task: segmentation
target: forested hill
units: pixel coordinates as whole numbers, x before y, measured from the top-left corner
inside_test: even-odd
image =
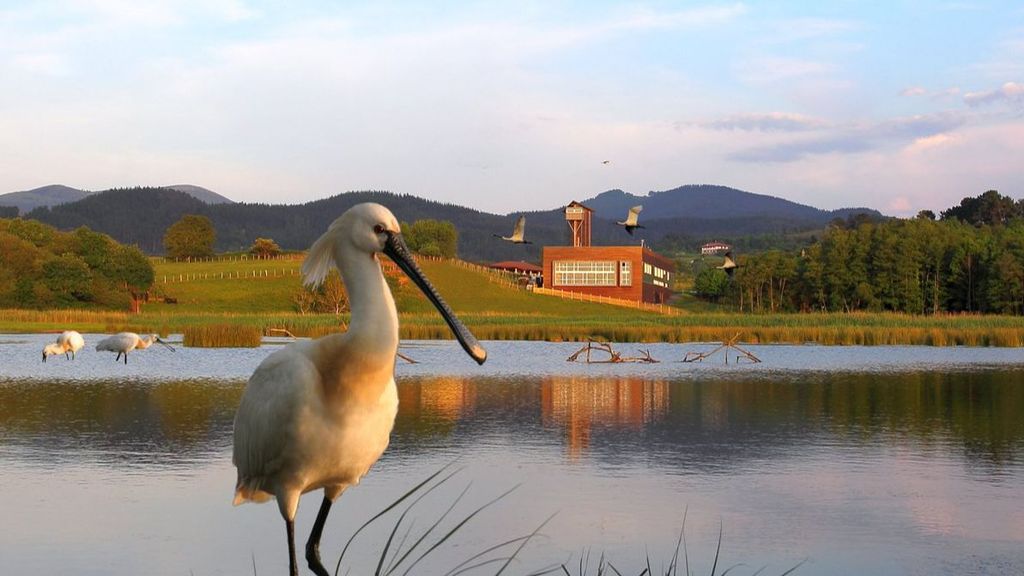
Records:
[[[866,213],[874,217],[882,217],[878,211],[867,208],[847,208],[829,211],[820,209],[772,196],[747,192],[725,186],[709,185],[686,185],[667,191],[649,192],[647,196],[639,196],[619,190],[610,190],[582,202],[602,217],[623,219],[631,206],[643,205],[642,219],[650,220],[683,218],[690,219],[738,219],[756,217],[812,222],[823,225],[838,217],[845,219],[854,213]]]
[[[13,215],[24,214],[40,207],[52,207],[80,200],[93,194],[92,192],[58,184],[54,184],[23,191],[0,194],[0,208],[17,208]],[[233,202],[229,198],[202,187],[188,184],[180,184],[165,187],[183,192],[208,204],[229,203]],[[3,210],[2,213],[7,214],[8,210]]]
[[[459,253],[464,258],[483,261],[512,260],[539,261],[541,246],[565,244],[570,240],[561,207],[527,214],[526,235],[533,245],[512,245],[495,238],[493,234],[509,235],[519,214],[497,215],[411,196],[376,191],[350,192],[299,205],[278,205],[235,203],[209,205],[178,191],[162,188],[133,188],[95,193],[77,202],[36,210],[27,215],[65,230],[84,225],[108,234],[120,241],[137,244],[148,253],[162,253],[163,232],[184,214],[202,214],[212,219],[217,232],[217,251],[246,250],[257,236],[272,238],[284,249],[305,249],[346,209],[357,203],[371,201],[387,205],[400,220],[409,222],[428,218],[452,221],[459,231]],[[648,227],[632,238],[613,222],[623,217],[626,212],[604,206],[602,196],[584,202],[596,202],[592,241],[597,245],[638,243],[642,237],[655,246],[667,237],[688,239],[694,247],[701,241],[769,233],[788,232],[820,228],[837,214],[802,206],[815,214],[808,218],[805,212],[789,210],[790,205],[801,206],[781,199],[734,191],[728,204],[742,207],[734,211],[711,212],[695,207],[696,217],[678,209],[663,216],[657,203],[650,210],[646,205],[640,220]],[[753,196],[760,204],[757,210],[743,208],[741,199]]]

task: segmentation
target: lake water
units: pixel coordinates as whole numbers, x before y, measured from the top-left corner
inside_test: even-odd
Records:
[[[575,364],[564,361],[580,344],[489,342],[489,363],[479,368],[451,342],[413,342],[401,350],[421,363],[397,365],[401,405],[390,449],[361,484],[342,495],[328,522],[321,551],[330,568],[353,530],[428,475],[451,463],[458,473],[414,508],[394,539],[399,542],[412,518],[411,542],[470,486],[450,518],[457,519],[514,486],[516,490],[472,519],[468,525],[409,574],[442,574],[486,547],[529,533],[553,513],[557,513],[505,574],[521,574],[566,561],[576,576],[581,556],[590,553],[590,575],[602,553],[625,575],[640,574],[649,558],[656,574],[671,558],[685,510],[688,559],[695,572],[708,575],[722,528],[720,570],[742,563],[729,574],[779,574],[805,560],[795,574],[849,575],[1024,574],[1024,351],[1017,349],[887,347],[750,346],[763,363],[723,363],[720,356],[695,365],[677,362],[687,350],[708,350],[706,345],[618,345],[627,356],[646,348],[661,364]],[[127,366],[91,349],[98,336],[86,335],[87,347],[74,362],[57,356],[41,364],[39,351],[54,335],[0,335],[0,574],[189,575],[287,573],[284,527],[274,504],[231,506],[235,472],[230,460],[232,417],[249,373],[279,342],[256,349],[161,349],[133,353]],[[369,574],[397,517],[389,516],[360,536],[346,556],[354,562],[353,574]],[[303,497],[296,529],[301,549],[319,504],[319,493]]]

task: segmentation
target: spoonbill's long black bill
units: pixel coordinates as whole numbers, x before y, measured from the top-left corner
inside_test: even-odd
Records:
[[[166,342],[159,338],[156,338],[156,341],[172,351],[172,352],[176,352],[176,349],[172,346]]]
[[[424,293],[436,307],[464,349],[477,363],[482,365],[486,361],[487,352],[467,328],[462,324],[423,274],[421,270],[413,259],[401,235],[396,233],[387,232],[387,238],[383,252],[393,260],[412,280]]]

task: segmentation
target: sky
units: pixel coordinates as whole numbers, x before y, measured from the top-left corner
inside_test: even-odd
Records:
[[[1024,6],[1019,2],[572,2],[365,2],[256,0],[0,0],[0,194],[55,183],[91,190],[140,185],[196,184],[243,202],[300,203],[352,190],[386,190],[496,212],[547,209],[616,188],[639,195],[689,184],[721,184],[824,208],[868,206],[899,217],[941,210],[992,188],[1018,199],[1024,186]]]

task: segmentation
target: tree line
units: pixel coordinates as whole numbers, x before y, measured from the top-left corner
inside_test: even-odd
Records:
[[[154,281],[153,267],[146,256],[136,247],[119,244],[108,236],[83,227],[64,233],[36,220],[0,219],[0,307],[15,308],[99,307],[138,310],[141,300]]]
[[[993,190],[976,197],[964,199],[960,204],[942,212],[939,220],[929,211],[922,211],[916,218],[873,221],[857,217],[833,222],[818,241],[799,251],[772,250],[739,258],[739,266],[730,282],[723,271],[709,266],[698,274],[694,289],[705,298],[728,302],[745,311],[758,312],[792,311],[890,311],[923,314],[966,312],[1024,314],[1024,200],[1018,202]]]

